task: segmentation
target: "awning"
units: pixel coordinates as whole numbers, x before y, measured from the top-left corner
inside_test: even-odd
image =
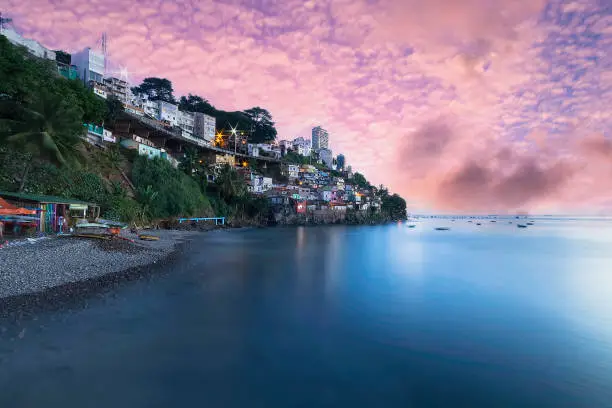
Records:
[[[0,215],[36,215],[36,212],[37,211],[23,208],[19,208],[7,202],[2,198],[0,196]]]
[[[88,209],[88,206],[83,204],[70,204],[69,207],[70,210],[76,210],[83,211]]]

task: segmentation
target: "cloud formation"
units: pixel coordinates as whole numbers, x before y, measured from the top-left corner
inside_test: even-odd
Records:
[[[487,0],[291,0],[275,1],[219,0],[203,2],[158,0],[137,4],[123,0],[80,2],[73,0],[9,0],[6,10],[19,30],[49,46],[74,51],[94,45],[103,31],[108,32],[111,67],[128,66],[136,81],[145,76],[163,76],[172,80],[178,94],[194,93],[205,97],[221,108],[233,110],[259,105],[269,109],[277,122],[280,138],[307,137],[312,126],[323,125],[330,131],[332,147],[376,183],[384,183],[410,200],[437,209],[459,211],[512,211],[519,209],[550,211],[595,211],[612,205],[612,193],[603,174],[611,174],[608,135],[612,97],[612,16],[599,1]]]

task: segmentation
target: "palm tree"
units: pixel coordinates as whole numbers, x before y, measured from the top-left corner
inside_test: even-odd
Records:
[[[81,120],[83,113],[80,108],[71,105],[66,101],[58,96],[42,90],[36,99],[31,105],[25,105],[12,100],[4,99],[0,100],[0,142],[11,146],[27,154],[29,158],[24,165],[19,191],[23,190],[33,159],[43,159],[59,166],[76,163],[79,156],[78,147],[82,142],[84,128]]]
[[[221,197],[228,203],[241,198],[247,194],[247,189],[246,184],[239,173],[229,165],[224,165],[221,169],[215,181],[219,190]]]
[[[148,185],[145,189],[140,190],[138,196],[138,200],[141,204],[140,217],[144,223],[146,219],[151,220],[152,218],[151,208],[157,197],[159,193],[153,190],[152,186]]]

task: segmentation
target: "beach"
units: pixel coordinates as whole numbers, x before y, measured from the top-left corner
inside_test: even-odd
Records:
[[[123,237],[133,239],[133,243],[122,239],[106,240],[56,236],[33,240],[25,240],[16,245],[0,249],[0,299],[20,298],[58,288],[64,293],[84,289],[83,283],[100,283],[96,280],[112,277],[118,278],[125,272],[143,273],[169,260],[178,250],[180,246],[202,232],[196,231],[156,230],[149,233],[161,238],[157,241],[140,241],[135,234],[123,233]]]

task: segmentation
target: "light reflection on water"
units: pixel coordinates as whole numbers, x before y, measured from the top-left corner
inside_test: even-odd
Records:
[[[612,375],[612,230],[609,223],[542,221],[523,231],[512,224],[493,223],[477,226],[459,221],[452,223],[450,231],[433,231],[439,222],[427,221],[412,229],[396,224],[384,227],[305,227],[208,234],[192,246],[195,251],[173,266],[170,274],[118,288],[113,294],[89,301],[85,308],[42,313],[36,320],[25,319],[0,337],[0,390],[0,406],[146,406],[191,405],[206,400],[207,406],[379,406],[382,400],[385,406],[606,407],[612,397],[609,381]],[[38,384],[38,393],[29,392],[29,384]],[[25,327],[25,337],[15,337]]]

